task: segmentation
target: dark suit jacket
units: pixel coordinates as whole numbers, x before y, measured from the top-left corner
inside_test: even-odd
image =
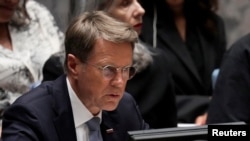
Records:
[[[20,97],[4,114],[3,119],[3,123],[2,140],[5,141],[76,141],[76,134],[71,105],[66,83],[66,79],[65,74],[54,81],[45,82],[30,92]],[[111,112],[103,111],[103,117],[101,125],[101,128],[104,141],[127,141],[129,137],[127,131],[133,130],[137,130],[148,129],[148,125],[144,122],[139,112],[135,102],[132,97],[126,92],[119,105],[116,110]],[[112,133],[107,133],[106,130],[111,128],[115,131]]]
[[[168,66],[167,59],[164,53],[160,50],[149,47],[149,48],[153,54],[153,63],[149,65],[146,69],[136,74],[132,79],[127,82],[126,91],[130,93],[135,99],[138,105],[143,117],[148,124],[153,128],[158,128],[177,127],[177,109],[175,103],[175,95],[173,83],[172,78],[170,71],[170,67]]]
[[[200,54],[193,54],[193,56],[199,55],[200,59],[196,59],[202,64],[202,72],[199,72],[194,61],[193,62],[192,54],[190,54],[188,48],[185,43],[181,39],[176,27],[173,25],[172,20],[168,16],[166,10],[157,7],[158,14],[157,25],[157,43],[156,47],[163,49],[167,56],[173,79],[175,87],[178,113],[179,122],[194,122],[196,116],[201,114],[206,111],[209,103],[209,98],[212,94],[212,90],[211,77],[212,71],[220,66],[221,59],[226,48],[225,37],[225,31],[224,24],[221,18],[214,14],[213,13],[212,18],[216,21],[217,25],[218,33],[218,38],[215,40],[211,40],[205,37],[203,30],[198,27],[192,30],[196,38],[194,42],[198,46],[199,44]],[[153,24],[154,14],[152,8],[152,4],[151,7],[145,7],[146,12],[143,18],[143,25],[142,32],[140,38],[145,42],[153,45]]]
[[[250,104],[250,33],[233,44],[229,51],[225,54],[217,81],[216,82],[215,89],[213,95],[208,112],[207,123],[211,123],[234,122],[243,121],[249,124],[250,122],[250,112],[249,108]]]

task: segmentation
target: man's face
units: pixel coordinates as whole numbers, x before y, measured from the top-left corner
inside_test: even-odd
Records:
[[[101,68],[108,65],[118,68],[126,67],[128,66],[132,66],[132,61],[133,51],[130,43],[122,43],[116,44],[102,39],[98,39],[94,47],[93,51],[90,55],[86,63],[79,62],[74,69],[76,72],[73,77],[75,82],[73,88],[76,92],[78,96],[84,104],[93,114],[97,114],[101,110],[105,110],[109,111],[114,110],[117,106],[124,93],[125,88],[127,81],[123,76],[121,69],[118,70],[112,78],[110,75],[104,75],[106,74]]]

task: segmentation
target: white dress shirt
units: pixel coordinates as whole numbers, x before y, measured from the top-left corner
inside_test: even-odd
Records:
[[[67,77],[67,85],[70,98],[72,108],[74,119],[75,126],[76,130],[77,141],[89,141],[89,132],[88,128],[86,124],[87,121],[93,118],[93,116],[90,112],[80,100],[76,94],[75,93],[71,86],[69,81]],[[102,116],[102,112],[100,112],[97,116],[101,119],[102,119],[101,114]]]

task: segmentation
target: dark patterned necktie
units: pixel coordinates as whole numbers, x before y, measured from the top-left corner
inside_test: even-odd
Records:
[[[100,118],[98,117],[94,117],[91,119],[86,123],[89,129],[89,141],[103,141],[100,129]]]

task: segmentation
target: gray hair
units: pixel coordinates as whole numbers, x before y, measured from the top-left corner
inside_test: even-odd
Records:
[[[111,17],[106,13],[102,11],[94,11],[90,12],[85,12],[74,20],[73,20],[69,26],[69,27],[66,32],[65,42],[65,46],[66,56],[68,55],[66,54],[72,54],[76,56],[80,61],[85,62],[88,58],[89,55],[93,49],[94,46],[97,39],[102,39],[116,43],[120,43],[129,42],[134,49],[134,43],[138,41],[138,36],[136,32],[129,24],[122,22],[119,21]],[[65,62],[66,63],[67,61],[67,56]]]
[[[89,11],[98,10],[106,11],[110,5],[111,5],[114,0],[85,0],[85,6],[83,10],[85,11]]]

